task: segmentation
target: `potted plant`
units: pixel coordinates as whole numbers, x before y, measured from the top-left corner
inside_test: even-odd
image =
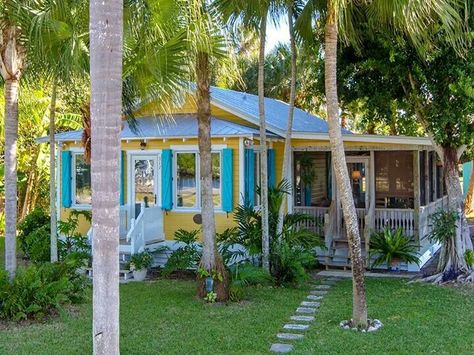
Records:
[[[377,266],[385,264],[392,270],[399,270],[400,264],[402,262],[419,264],[418,250],[418,246],[413,243],[410,238],[404,235],[401,227],[394,232],[388,228],[385,228],[382,232],[376,233],[371,236],[370,243],[370,254],[378,256],[373,262],[373,266]]]
[[[145,251],[132,255],[130,261],[130,270],[132,271],[134,280],[139,281],[143,281],[146,277],[148,268],[151,267],[153,259],[151,254],[147,249]]]

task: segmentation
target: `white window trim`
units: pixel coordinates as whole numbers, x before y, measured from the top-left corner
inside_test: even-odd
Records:
[[[74,148],[70,150],[71,152],[71,205],[71,209],[80,210],[91,210],[92,208],[91,204],[77,204],[76,201],[76,156],[79,155],[84,155],[84,149],[78,148]]]
[[[201,188],[199,151],[197,145],[184,145],[180,146],[171,146],[173,153],[172,175],[173,183],[173,206],[172,211],[186,213],[190,212],[195,213],[200,213],[202,209],[201,204]],[[177,207],[177,200],[178,195],[177,184],[177,153],[190,153],[195,154],[196,174],[196,206],[192,207]],[[222,209],[222,149],[227,148],[227,145],[212,145],[211,153],[219,153],[220,169],[220,202],[219,206],[214,206],[214,213],[225,213]]]

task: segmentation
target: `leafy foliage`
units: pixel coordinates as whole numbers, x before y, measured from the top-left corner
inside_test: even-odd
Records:
[[[180,229],[175,232],[174,238],[175,236],[176,244],[180,246],[171,254],[162,272],[166,276],[177,270],[185,270],[196,267],[199,262],[201,255],[201,247],[198,242],[199,230],[187,231],[183,229]]]
[[[142,270],[147,269],[151,266],[153,261],[153,257],[151,253],[147,250],[144,251],[139,253],[137,253],[132,255],[130,261],[130,269],[133,270]]]
[[[42,208],[36,208],[21,221],[18,226],[19,232],[18,239],[20,247],[25,257],[29,259],[34,263],[40,263],[50,261],[50,218]]]
[[[467,265],[472,268],[473,266],[474,268],[474,250],[470,249],[469,249],[465,251],[464,257]]]
[[[58,252],[60,260],[63,260],[67,257],[75,259],[80,263],[84,264],[84,262],[89,263],[91,256],[91,248],[86,236],[81,235],[77,230],[79,223],[79,218],[82,216],[87,221],[91,222],[91,215],[90,211],[79,211],[75,210],[70,213],[67,219],[58,222],[58,230],[64,238],[58,240],[59,244]]]
[[[228,267],[231,279],[230,284],[230,301],[237,301],[242,300],[245,296],[247,287],[251,286],[260,285],[266,285],[272,282],[272,277],[267,271],[260,267],[254,265],[248,262],[242,263],[236,263]]]
[[[399,259],[402,261],[409,263],[414,263],[419,264],[418,251],[418,246],[412,243],[411,239],[403,234],[403,230],[399,227],[394,233],[390,228],[386,227],[383,231],[372,235],[370,239],[370,254],[374,254],[378,256],[373,262],[373,266],[376,266],[385,264],[391,267],[393,259]]]
[[[77,263],[69,262],[53,264],[47,263],[38,266],[34,265],[24,268],[19,268],[14,279],[10,281],[6,272],[0,271],[0,318],[11,320],[19,320],[31,318],[40,318],[53,312],[62,309],[63,305],[70,303],[77,303],[83,301],[87,287],[87,279],[76,273],[76,269]]]
[[[444,210],[440,209],[430,217],[431,224],[432,226],[432,230],[428,236],[430,241],[439,243],[444,245],[454,237],[456,232],[456,224],[459,218],[459,214],[455,211],[449,210]]]

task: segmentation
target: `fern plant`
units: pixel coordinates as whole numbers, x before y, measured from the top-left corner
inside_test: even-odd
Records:
[[[175,271],[180,270],[185,270],[197,267],[197,265],[201,256],[201,247],[198,241],[199,230],[187,231],[183,229],[178,229],[174,235],[174,239],[179,246],[170,256],[162,272],[164,276],[168,276]]]
[[[376,233],[371,236],[370,243],[370,254],[373,254],[377,256],[373,263],[373,266],[377,266],[385,264],[391,267],[394,260],[397,259],[409,263],[414,263],[419,265],[418,246],[412,243],[411,239],[403,234],[403,230],[399,227],[394,233],[390,228],[385,228],[382,232]]]

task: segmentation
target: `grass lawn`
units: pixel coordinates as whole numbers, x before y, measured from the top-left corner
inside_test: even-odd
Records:
[[[248,354],[267,353],[271,343],[276,341],[276,334],[308,292],[304,290],[261,288],[250,289],[250,300],[240,304],[222,305],[207,305],[194,298],[195,284],[189,281],[160,280],[156,282],[121,285],[121,350],[123,354],[222,353],[228,354],[243,353]],[[324,300],[316,320],[303,341],[298,341],[294,353],[299,354],[321,353],[330,354],[362,354],[448,353],[469,354],[474,353],[474,326],[472,319],[474,312],[474,298],[472,292],[424,285],[407,285],[404,280],[370,279],[368,283],[369,316],[380,318],[385,326],[381,331],[371,334],[361,334],[340,330],[337,323],[350,315],[351,290],[351,280],[342,281],[334,287]],[[23,326],[0,331],[0,354],[82,354],[91,352],[91,304],[85,304],[74,314],[64,314],[58,319],[27,327]]]

